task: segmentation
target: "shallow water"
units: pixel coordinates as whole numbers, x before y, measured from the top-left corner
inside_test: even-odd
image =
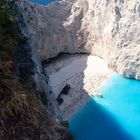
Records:
[[[29,0],[32,2],[44,5],[46,5],[52,2],[57,1],[55,0]]]
[[[124,78],[118,75],[114,75],[108,82],[100,91],[104,97],[105,98],[99,98],[97,97],[93,99],[92,98],[82,107],[80,111],[71,118],[70,123],[70,131],[73,133],[75,140],[140,140],[140,81],[132,80]]]

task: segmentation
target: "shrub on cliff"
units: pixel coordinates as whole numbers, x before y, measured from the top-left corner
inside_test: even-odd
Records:
[[[36,95],[35,86],[32,78],[30,78],[34,72],[34,65],[31,58],[32,57],[28,45],[25,46],[27,39],[20,34],[17,26],[14,19],[17,12],[15,8],[14,0],[0,0],[0,140],[47,140],[71,140],[71,135],[70,137],[65,128],[57,126],[53,119],[49,118],[45,108],[41,102],[41,100],[37,99]],[[29,88],[28,84],[28,80],[33,85]]]
[[[39,121],[38,121],[41,114],[41,110],[42,110],[38,100],[36,98],[33,93],[32,93],[23,87],[25,86],[20,83],[19,78],[17,74],[16,58],[19,47],[22,47],[26,41],[24,37],[22,37],[18,31],[18,27],[16,25],[14,18],[15,18],[16,10],[13,9],[14,5],[14,1],[2,0],[0,2],[0,139],[5,140],[9,140],[26,138],[28,134],[22,134],[20,133],[27,129],[26,127],[28,127],[29,132],[32,133],[39,127]],[[30,138],[34,139],[33,138],[33,134]],[[34,135],[38,135],[39,134],[34,134]]]

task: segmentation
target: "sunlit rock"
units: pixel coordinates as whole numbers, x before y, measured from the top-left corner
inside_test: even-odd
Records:
[[[30,39],[30,45],[37,48],[39,56],[42,60],[54,57],[63,52],[72,53],[88,52],[101,57],[106,61],[111,68],[118,72],[122,75],[126,77],[140,79],[140,28],[140,4],[139,0],[114,0],[103,0],[105,1],[97,0],[63,0],[61,1],[55,2],[45,7],[33,4],[26,2],[22,2],[20,5],[22,14],[24,18],[26,27],[24,29],[27,35]]]

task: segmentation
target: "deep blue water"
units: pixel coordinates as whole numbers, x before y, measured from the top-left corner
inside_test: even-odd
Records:
[[[57,1],[55,0],[29,0],[32,2],[44,5],[46,5],[52,2]]]
[[[74,136],[75,140],[140,140],[140,81],[132,80],[124,78],[118,75],[114,75],[108,83],[101,90],[102,95],[103,93],[104,98],[99,98],[97,97],[93,99],[91,98],[81,109],[78,113],[74,115],[70,121],[70,130]]]

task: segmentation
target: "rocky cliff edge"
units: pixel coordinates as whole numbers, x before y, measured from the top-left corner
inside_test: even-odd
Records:
[[[139,0],[105,0],[101,1],[93,0],[63,0],[61,1],[57,1],[52,3],[47,6],[43,6],[24,1],[19,4],[20,9],[24,18],[26,25],[24,31],[30,39],[30,45],[37,48],[37,51],[42,61],[43,60],[57,56],[60,53],[79,53],[84,52],[93,54],[103,58],[107,62],[110,67],[122,75],[126,77],[131,78],[140,79],[140,23],[140,4]]]

